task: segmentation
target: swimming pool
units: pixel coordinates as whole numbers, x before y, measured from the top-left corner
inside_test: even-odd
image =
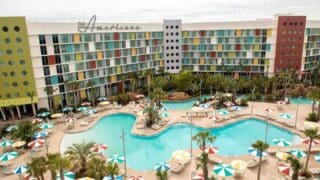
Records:
[[[294,104],[311,104],[314,102],[310,99],[306,98],[299,98],[301,99],[297,98],[289,98],[291,103]]]
[[[97,143],[104,143],[109,146],[106,152],[109,155],[118,154],[123,155],[122,142],[120,139],[122,129],[124,129],[126,133],[126,146],[127,164],[130,168],[141,171],[153,169],[154,165],[159,162],[169,160],[173,151],[181,149],[190,149],[190,124],[180,124],[174,125],[159,134],[150,137],[144,136],[137,136],[130,133],[135,120],[135,116],[128,114],[118,113],[120,114],[114,114],[103,117],[95,126],[88,130],[80,133],[68,134],[65,135],[61,143],[60,148],[61,152],[65,151],[67,147],[75,143],[79,143],[83,141],[94,141]],[[210,129],[211,134],[217,136],[216,141],[212,144],[219,148],[218,154],[229,156],[247,154],[247,148],[258,139],[264,139],[265,123],[257,118],[249,118],[242,121],[225,126],[220,128]],[[270,125],[269,127],[267,143],[271,144],[273,138],[284,138],[292,142],[298,142],[299,137],[288,131],[276,126]],[[204,128],[193,127],[193,136]],[[197,148],[196,143],[193,143],[193,148]]]
[[[193,99],[182,101],[162,101],[163,105],[168,108],[170,109],[168,110],[176,110],[187,109],[191,108],[196,101],[196,100],[194,97]],[[200,96],[204,99],[205,98],[209,98],[212,96],[206,95],[205,95]]]

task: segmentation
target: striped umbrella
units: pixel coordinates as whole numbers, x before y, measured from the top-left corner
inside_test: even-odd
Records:
[[[230,106],[234,106],[234,103],[233,103],[229,101],[227,102],[222,103],[224,104],[224,105],[229,107]]]
[[[206,108],[210,107],[209,106],[208,104],[204,103],[205,104],[200,104],[199,107]]]
[[[217,116],[213,116],[211,117],[210,117],[212,121],[215,121],[220,119],[221,118]]]
[[[73,111],[74,108],[72,107],[67,106],[63,108],[63,111],[66,112]]]
[[[5,148],[11,146],[13,145],[11,144],[15,143],[13,141],[8,139],[4,139],[4,140],[0,142],[0,146],[3,148]]]
[[[162,111],[166,111],[170,109],[169,108],[165,106],[162,106],[160,110]]]
[[[217,112],[222,115],[228,115],[229,113],[230,112],[224,109],[219,109]]]
[[[108,99],[105,97],[100,97],[96,99],[99,101],[106,101]]]
[[[17,157],[18,155],[18,153],[14,151],[10,152],[8,152],[1,155],[0,158],[0,162],[3,162],[8,161]]]
[[[242,108],[239,106],[235,106],[234,105],[233,110],[238,111],[242,111]]]
[[[77,108],[77,111],[84,112],[89,108],[85,107],[81,106],[82,107]]]
[[[310,139],[308,138],[304,138],[306,139],[301,139],[301,142],[308,145],[310,144]],[[320,144],[320,141],[316,139],[313,139],[312,144],[312,146],[316,146]]]
[[[133,175],[135,176],[131,176],[127,179],[130,180],[144,180],[144,178],[142,176],[138,175]]]
[[[88,115],[93,114],[97,112],[97,110],[92,108],[88,109],[84,112],[87,116]]]
[[[13,172],[15,173],[13,174],[19,174],[20,175],[26,172],[28,168],[27,165],[23,164],[25,165],[21,165],[17,167],[16,168]]]
[[[278,139],[273,139],[272,141],[275,145],[284,147],[289,146],[292,144],[291,142],[286,140],[282,138]]]
[[[43,138],[47,136],[48,134],[48,132],[44,131],[39,131],[41,132],[36,132],[33,137],[36,138]]]
[[[287,159],[290,155],[287,153],[281,152],[277,152],[276,155],[277,158],[281,160],[286,161]]]
[[[160,117],[169,117],[170,114],[167,112],[161,112],[160,115]]]
[[[155,170],[160,171],[166,171],[170,170],[171,167],[170,166],[167,162],[160,162],[156,164],[154,168]]]
[[[253,155],[257,157],[261,157],[261,156],[265,157],[267,154],[268,153],[262,152],[262,153],[256,149],[252,147],[249,147],[248,150],[249,154]]]
[[[14,125],[10,125],[12,126],[8,126],[6,129],[7,132],[10,132],[14,130],[18,129],[18,127]]]
[[[204,180],[204,175],[202,174],[197,174],[193,176],[192,179],[193,180]]]
[[[114,180],[123,180],[123,176],[117,175],[119,176],[114,176]],[[106,176],[102,179],[105,180],[112,180],[112,178],[109,174],[109,176]]]
[[[277,101],[276,103],[278,104],[285,105],[287,103],[284,101]]]
[[[209,146],[205,148],[205,152],[209,154],[217,154],[218,152],[218,148],[217,147]]]
[[[43,112],[36,115],[39,117],[44,118],[48,117],[51,113],[49,112]]]
[[[286,119],[292,119],[293,117],[293,115],[289,113],[280,113],[280,117]]]
[[[293,170],[291,168],[290,164],[282,162],[281,161],[278,165],[278,167],[279,171],[289,176],[292,176],[293,174]]]
[[[320,162],[320,153],[318,153],[318,154],[314,156],[315,160],[318,162]]]
[[[178,151],[174,151],[172,154],[172,158],[177,160],[181,162],[189,162],[191,157],[190,155],[191,154],[186,151],[182,150],[176,150]]]
[[[100,153],[106,150],[108,147],[106,144],[94,144],[92,148],[90,150],[91,152]]]
[[[54,125],[50,123],[44,123],[40,125],[40,128],[43,129],[48,129],[53,127]]]
[[[290,153],[300,159],[301,158],[306,156],[306,153],[304,151],[296,149],[292,149],[290,152]]]
[[[82,105],[80,106],[90,106],[92,104],[89,102],[84,102],[80,104]]]
[[[114,163],[118,163],[119,164],[123,162],[124,162],[124,157],[122,156],[116,155],[112,155],[112,156],[108,158],[108,162],[110,162],[114,164]]]
[[[69,171],[64,171],[63,175],[65,180],[74,180],[75,178],[75,174],[73,172]],[[61,179],[60,174],[57,176],[57,180],[60,180]]]
[[[43,139],[38,139],[34,140],[28,143],[28,146],[33,148],[36,147],[41,147],[45,144],[45,140]]]
[[[246,169],[248,164],[245,162],[241,160],[233,160],[230,165],[235,169],[238,170],[242,170]]]
[[[314,122],[306,121],[305,120],[304,125],[306,129],[311,129],[320,128],[320,124]]]
[[[233,169],[230,165],[224,164],[218,164],[213,167],[213,172],[219,176],[221,176],[228,177],[233,175]]]
[[[43,120],[39,118],[34,118],[32,121],[33,124],[39,123],[43,122]]]

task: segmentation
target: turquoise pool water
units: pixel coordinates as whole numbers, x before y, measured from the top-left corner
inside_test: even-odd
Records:
[[[307,98],[299,98],[301,99],[297,98],[290,98],[290,102],[293,104],[312,104],[313,102],[313,101]]]
[[[104,143],[109,146],[106,152],[109,155],[118,154],[123,155],[122,142],[120,139],[122,129],[124,129],[126,133],[126,147],[127,163],[129,167],[138,170],[152,170],[154,166],[157,162],[169,160],[173,151],[181,149],[190,149],[190,124],[180,124],[174,125],[157,135],[149,137],[145,136],[137,136],[130,133],[135,120],[135,116],[121,113],[122,114],[114,114],[103,117],[95,126],[88,130],[80,133],[68,134],[65,135],[61,143],[60,148],[61,152],[65,151],[67,147],[75,143],[79,143],[83,141],[93,141],[97,143]],[[260,120],[253,117],[237,123],[231,124],[224,127],[213,129],[209,129],[212,135],[218,136],[216,140],[213,144],[219,148],[219,154],[228,156],[235,155],[247,154],[247,148],[258,139],[262,140],[264,137],[265,128],[266,124]],[[298,142],[299,137],[290,132],[278,127],[270,125],[268,135],[268,143],[272,143],[272,139],[277,138],[284,138],[292,142]],[[197,127],[193,127],[193,135],[204,129]],[[197,148],[196,143],[193,143],[193,147]]]
[[[164,106],[169,108],[169,110],[176,110],[187,109],[191,108],[196,101],[196,100],[194,97],[193,99],[182,101],[177,102],[173,101],[164,101],[162,102]],[[205,98],[209,98],[212,96],[207,95],[203,95],[200,97]]]

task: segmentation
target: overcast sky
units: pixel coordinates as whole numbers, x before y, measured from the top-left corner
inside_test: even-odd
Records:
[[[102,0],[0,0],[0,16],[26,16],[29,21],[47,22],[58,21],[64,21],[68,22],[79,21],[85,21],[95,14],[97,15],[97,22],[101,21],[106,22],[160,22],[164,19],[177,18],[181,19],[186,22],[221,21],[248,20],[267,18],[272,18],[273,15],[279,13],[292,13],[298,15],[306,15],[309,20],[320,20],[320,0],[191,0]]]

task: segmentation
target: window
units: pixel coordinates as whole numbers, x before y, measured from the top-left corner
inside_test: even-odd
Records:
[[[10,43],[10,39],[9,38],[5,38],[5,43],[8,44]]]
[[[176,49],[179,49],[179,46],[176,46]]]
[[[176,36],[180,35],[178,34],[180,33],[176,32]]]
[[[17,87],[18,85],[18,83],[17,82],[13,82],[12,85],[13,87]]]
[[[19,26],[15,26],[14,29],[15,32],[19,32],[20,31],[20,27]]]
[[[11,74],[10,75],[13,77],[15,76],[15,72],[13,71],[9,73]]]
[[[23,71],[21,72],[22,76],[26,76],[27,75],[27,71]]]
[[[40,47],[41,53],[41,55],[46,55],[47,54],[47,50],[46,46],[42,46]]]
[[[178,38],[177,40],[176,38],[176,42],[179,42]]]
[[[9,66],[14,65],[14,61],[10,60],[9,62],[8,60],[8,64],[11,65]]]
[[[17,52],[18,54],[22,54],[23,52],[23,50],[22,49],[18,49]]]
[[[59,45],[54,45],[54,52],[55,54],[59,54],[60,52]]]
[[[19,36],[17,39],[16,37],[16,42],[19,43],[23,42],[22,41],[22,40]]]
[[[2,72],[1,76],[2,74],[2,77],[7,77],[7,73],[6,72]]]
[[[179,63],[179,60],[177,58],[176,63]]]
[[[176,69],[179,69],[179,66],[176,66]]]
[[[46,56],[42,56],[42,64],[44,65],[48,65],[48,57]]]
[[[12,50],[9,49],[5,52],[9,55],[13,54],[12,53]]]
[[[177,30],[179,27],[178,25],[175,26]]]
[[[7,26],[3,26],[2,28],[3,32],[8,32],[8,30],[9,30]]]
[[[5,87],[9,87],[9,82],[8,84],[7,82],[2,85]]]
[[[55,34],[53,35],[52,36],[53,43],[59,43],[58,37],[59,36]]]
[[[7,98],[11,98],[11,94],[9,93],[7,93],[6,96]]]
[[[39,43],[42,44],[46,44],[45,35],[39,35]]]
[[[284,21],[283,26],[286,26],[288,24],[285,22]]]
[[[170,28],[173,29],[173,25],[171,25]]]
[[[29,85],[28,81],[24,81],[23,84],[24,86],[28,86]]]
[[[45,77],[46,76],[50,75],[50,71],[49,67],[45,67],[43,68],[44,72]]]
[[[18,93],[14,93],[13,97],[16,98],[17,98],[21,95]]]
[[[173,36],[174,34],[175,33],[171,32],[170,35]]]

